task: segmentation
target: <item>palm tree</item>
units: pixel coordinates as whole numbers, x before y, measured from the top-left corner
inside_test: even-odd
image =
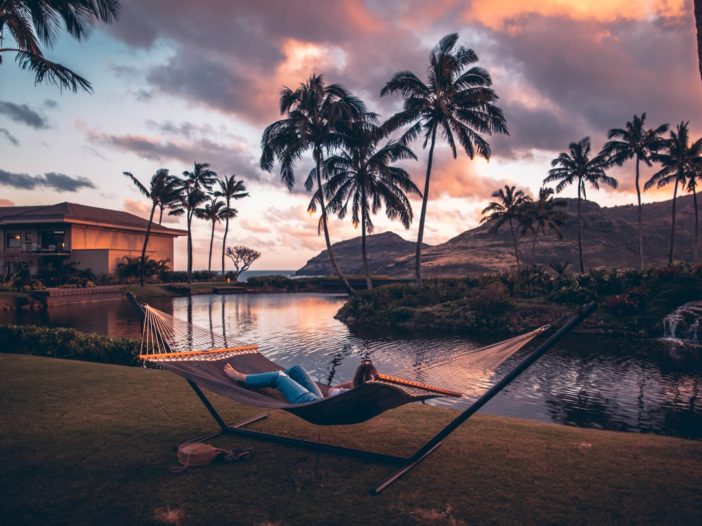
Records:
[[[236,180],[236,173],[230,176],[226,176],[222,179],[218,180],[219,190],[213,192],[215,196],[224,198],[226,207],[221,214],[225,221],[225,229],[223,238],[221,260],[222,276],[225,276],[225,249],[229,226],[229,219],[237,216],[237,210],[231,207],[232,200],[237,200],[249,196],[243,180]]]
[[[169,213],[169,215],[185,215],[187,227],[187,254],[188,258],[187,265],[188,283],[192,283],[192,250],[193,246],[192,239],[192,221],[196,209],[206,202],[209,198],[208,194],[216,180],[217,173],[209,169],[209,164],[195,162],[193,172],[183,171],[183,177],[179,179],[179,195],[178,202]]]
[[[660,188],[674,181],[674,189],[672,205],[671,235],[668,262],[669,266],[673,263],[676,219],[676,202],[679,185],[685,185],[687,180],[700,169],[702,161],[702,138],[690,145],[688,122],[682,122],[676,127],[676,131],[670,131],[669,138],[665,140],[661,151],[653,155],[653,160],[661,164],[662,168],[647,181],[644,187],[646,191],[655,185]],[[695,182],[692,187],[695,188]]]
[[[325,85],[322,76],[314,74],[294,91],[286,87],[282,89],[280,100],[280,112],[287,117],[269,125],[264,131],[261,142],[262,154],[260,161],[261,168],[270,172],[277,158],[280,162],[281,179],[289,189],[293,188],[295,180],[293,164],[306,150],[312,150],[315,167],[308,178],[306,187],[309,192],[315,184],[318,191],[322,188],[322,168],[325,153],[336,144],[336,129],[339,122],[364,119],[367,114],[364,103],[337,84]],[[349,293],[353,293],[353,289],[340,270],[333,252],[330,239],[324,193],[319,191],[321,223],[330,260],[336,274],[341,280]]]
[[[471,64],[477,62],[478,58],[474,51],[462,46],[454,50],[459,36],[455,33],[444,36],[430,55],[430,62],[425,83],[410,71],[398,71],[381,91],[381,96],[391,93],[399,93],[404,99],[403,109],[387,121],[386,126],[390,131],[411,124],[401,139],[405,145],[424,132],[424,149],[429,143],[429,150],[416,249],[416,281],[421,287],[421,255],[433,157],[437,131],[439,130],[451,149],[453,157],[457,157],[456,139],[471,160],[476,155],[489,159],[492,147],[480,134],[508,133],[505,119],[501,110],[492,103],[499,99],[493,90],[491,77],[485,69],[475,66],[465,69]]]
[[[698,167],[698,169],[692,171],[688,174],[687,181],[687,191],[693,193],[693,200],[695,220],[693,252],[693,264],[696,264],[698,260],[699,238],[699,218],[696,188],[697,181],[702,177],[702,168]]]
[[[211,237],[209,250],[208,267],[208,271],[211,271],[211,262],[213,247],[213,243],[216,224],[220,222],[225,217],[223,213],[226,208],[225,202],[215,198],[214,198],[208,203],[206,203],[204,207],[195,209],[195,216],[206,221],[211,222],[212,226],[211,231]]]
[[[177,184],[177,179],[169,174],[168,169],[159,169],[152,177],[148,188],[143,185],[131,172],[123,172],[124,175],[130,178],[139,191],[146,197],[152,201],[148,224],[141,253],[140,286],[144,286],[144,280],[146,260],[146,251],[152,227],[154,214],[157,207],[163,207],[168,206],[176,200],[178,195]]]
[[[69,34],[78,40],[85,39],[96,22],[110,23],[116,20],[119,12],[119,0],[3,0],[0,4],[0,65],[2,61],[2,53],[15,53],[17,62],[21,69],[34,71],[36,84],[46,81],[59,87],[77,91],[79,87],[91,93],[92,89],[89,81],[67,68],[46,58],[42,50],[41,45],[51,48],[57,40],[62,22]],[[2,47],[2,37],[5,26],[9,31],[17,47]]]
[[[522,234],[525,234],[527,230],[531,230],[534,234],[533,238],[532,249],[535,249],[538,234],[540,233],[545,237],[547,234],[547,230],[554,232],[559,239],[563,239],[562,230],[566,222],[568,215],[561,209],[566,206],[566,202],[561,199],[557,199],[553,198],[554,192],[553,188],[543,187],[539,189],[539,198],[535,201],[526,202],[521,218],[522,222]]]
[[[694,0],[694,13],[696,25],[697,41],[698,62],[699,72],[702,79],[702,0]]]
[[[402,143],[390,140],[380,147],[380,142],[385,136],[383,129],[374,122],[353,122],[343,128],[340,134],[339,153],[326,159],[325,168],[330,177],[324,188],[328,201],[328,210],[335,213],[342,219],[347,215],[349,203],[351,204],[351,216],[354,226],[361,225],[361,242],[364,271],[368,290],[373,288],[367,260],[366,233],[372,233],[374,227],[371,216],[376,213],[384,206],[387,217],[392,220],[399,219],[405,228],[409,228],[413,217],[411,205],[407,197],[407,193],[421,194],[404,169],[390,165],[397,161],[416,158],[412,151]],[[318,191],[310,203],[309,210],[314,212],[320,196]]]
[[[652,166],[651,155],[657,151],[662,145],[661,135],[668,130],[668,124],[661,125],[654,129],[646,129],[644,125],[646,117],[646,112],[639,116],[634,115],[633,120],[627,122],[624,129],[615,128],[608,131],[608,141],[603,148],[603,153],[609,158],[609,164],[622,166],[628,159],[636,158],[636,168],[635,183],[637,195],[638,209],[639,244],[640,270],[644,269],[643,229],[642,220],[642,206],[640,184],[640,162],[643,161],[648,167]]]
[[[521,217],[527,204],[532,200],[521,190],[516,190],[516,186],[511,186],[505,185],[504,189],[500,189],[492,193],[492,197],[496,198],[499,200],[490,202],[488,206],[481,211],[482,215],[489,214],[481,219],[481,223],[488,222],[492,222],[492,226],[490,230],[490,234],[496,234],[505,223],[509,223],[518,271],[520,268],[520,262],[517,239],[514,227],[514,222],[521,222]]]
[[[569,152],[564,152],[551,162],[552,168],[549,172],[549,176],[544,179],[544,183],[558,182],[555,192],[559,193],[573,183],[577,184],[578,249],[579,253],[580,272],[584,274],[584,266],[582,250],[581,198],[586,198],[586,183],[599,190],[600,184],[605,184],[613,188],[617,187],[618,183],[613,177],[607,176],[605,172],[606,158],[602,153],[590,158],[591,147],[590,138],[586,137],[578,142],[569,144]]]

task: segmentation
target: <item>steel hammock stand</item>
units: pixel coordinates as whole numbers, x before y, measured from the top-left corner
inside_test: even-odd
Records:
[[[477,381],[491,377],[497,367],[549,328],[545,327],[478,349],[473,349],[424,365],[419,374],[412,368],[390,374],[380,374],[379,378],[337,395],[302,404],[288,404],[276,389],[250,389],[229,379],[222,369],[227,362],[245,374],[273,371],[283,369],[261,354],[256,345],[235,341],[171,316],[146,304],[139,303],[132,293],[126,295],[142,316],[142,341],[140,358],[147,363],[169,370],[184,377],[220,428],[190,441],[206,440],[223,433],[234,434],[372,460],[400,464],[400,469],[371,489],[369,493],[376,495],[413,468],[440,446],[441,442],[595,310],[596,306],[592,303],[584,307],[474,402],[413,454],[406,457],[344,447],[252,430],[248,426],[267,417],[265,413],[235,424],[227,424],[204,393],[203,388],[244,404],[286,411],[316,425],[348,425],[366,421],[386,411],[408,403],[440,397],[461,397],[470,392],[474,393]],[[330,387],[319,384],[321,392],[326,395]]]

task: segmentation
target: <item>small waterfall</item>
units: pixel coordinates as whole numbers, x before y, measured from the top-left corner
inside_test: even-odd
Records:
[[[693,301],[679,307],[674,311],[665,317],[663,321],[664,333],[663,337],[667,339],[681,340],[687,342],[702,343],[700,340],[700,321],[702,318],[702,301]]]

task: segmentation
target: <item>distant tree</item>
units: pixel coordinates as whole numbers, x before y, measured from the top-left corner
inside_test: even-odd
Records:
[[[336,130],[339,123],[365,118],[366,110],[364,103],[337,84],[325,85],[322,76],[314,74],[294,91],[287,87],[283,88],[280,99],[280,113],[287,117],[269,125],[264,131],[261,142],[262,154],[260,161],[261,168],[270,172],[277,158],[280,162],[281,179],[289,189],[293,188],[295,180],[293,165],[307,150],[311,150],[315,166],[307,180],[306,188],[309,192],[315,184],[318,191],[322,188],[324,153],[335,145]],[[328,253],[333,269],[349,293],[355,292],[338,266],[332,247],[329,234],[327,212],[324,193],[320,191],[320,201],[321,221]]]
[[[170,267],[170,259],[154,260],[148,256],[144,257],[136,257],[124,256],[121,261],[117,264],[117,270],[119,277],[123,280],[129,280],[138,276],[142,280],[144,275],[151,277],[159,275],[162,272],[168,271]]]
[[[182,178],[178,178],[179,186],[179,191],[178,202],[172,206],[169,215],[179,216],[186,215],[187,233],[187,270],[188,282],[192,283],[192,269],[193,253],[192,230],[192,220],[195,214],[195,210],[205,203],[209,198],[208,192],[210,191],[215,183],[217,174],[209,168],[209,164],[205,163],[194,163],[193,171],[184,171]]]
[[[238,213],[236,209],[232,208],[232,200],[239,200],[250,195],[246,190],[244,180],[236,180],[236,173],[230,176],[224,176],[224,178],[218,180],[219,189],[214,192],[215,196],[224,198],[226,206],[221,215],[225,222],[225,229],[223,237],[221,259],[222,277],[225,273],[225,250],[229,227],[229,220],[235,217]]]
[[[240,245],[229,247],[226,250],[226,256],[230,258],[235,268],[232,272],[234,276],[234,281],[236,282],[241,273],[249,269],[252,264],[261,256],[261,253],[253,249]]]
[[[1,0],[0,5],[0,65],[2,61],[2,53],[16,53],[15,60],[21,69],[35,72],[35,84],[46,81],[59,87],[77,91],[79,87],[88,92],[93,91],[90,82],[76,73],[60,64],[48,60],[44,55],[41,44],[49,48],[53,47],[58,37],[62,23],[69,34],[78,40],[84,40],[97,22],[111,23],[117,19],[120,4],[118,0]],[[2,38],[5,27],[9,30],[16,47],[2,47]]]
[[[637,193],[640,269],[644,269],[643,225],[642,220],[643,211],[640,186],[640,162],[643,161],[648,167],[652,166],[651,155],[657,151],[663,144],[661,135],[668,130],[668,124],[661,125],[654,129],[646,129],[644,125],[647,113],[643,113],[640,117],[635,115],[632,121],[628,121],[623,129],[615,128],[608,131],[608,141],[603,148],[603,152],[607,158],[608,164],[622,166],[628,159],[636,158],[636,167],[635,184]]]
[[[366,241],[366,233],[373,233],[372,215],[377,213],[384,205],[387,218],[393,220],[398,218],[405,228],[409,228],[413,217],[411,205],[406,194],[410,193],[421,195],[419,190],[404,169],[391,165],[397,161],[417,158],[407,146],[395,141],[389,141],[381,145],[386,132],[379,126],[371,122],[353,122],[342,128],[339,134],[338,153],[328,158],[325,164],[329,179],[324,188],[329,201],[328,210],[337,214],[342,220],[346,215],[351,202],[351,218],[354,226],[361,225],[361,245],[364,271],[368,290],[373,287],[368,265]],[[310,202],[309,210],[314,212],[320,195],[318,191]]]
[[[123,172],[124,175],[130,178],[139,191],[152,202],[147,228],[141,254],[142,270],[140,274],[140,285],[144,287],[144,265],[146,261],[146,251],[153,223],[153,217],[157,207],[161,207],[161,215],[164,207],[169,206],[177,201],[179,193],[178,179],[170,175],[168,169],[159,169],[152,177],[148,188],[143,185],[131,172]]]
[[[195,212],[195,216],[211,223],[211,236],[208,261],[208,271],[211,271],[211,262],[213,247],[213,243],[216,224],[220,222],[225,215],[224,213],[226,209],[226,203],[215,198],[214,198],[208,203],[206,203],[204,207],[196,208]]]
[[[690,145],[688,122],[682,122],[677,125],[675,132],[671,130],[668,139],[664,142],[663,147],[659,152],[653,155],[653,160],[660,163],[662,168],[647,181],[644,187],[646,191],[655,185],[660,188],[674,182],[674,189],[672,205],[671,235],[668,262],[669,266],[673,263],[676,221],[676,204],[678,189],[680,185],[684,187],[688,178],[699,171],[702,161],[702,138]]]
[[[539,192],[539,196],[537,200],[526,203],[520,218],[523,235],[528,231],[533,232],[533,238],[532,249],[534,249],[536,244],[537,236],[540,232],[545,238],[548,230],[552,231],[560,239],[562,239],[562,228],[564,227],[568,217],[567,213],[561,209],[566,208],[566,202],[561,199],[556,199],[553,197],[554,191],[552,188],[542,187]]]
[[[515,230],[515,223],[520,224],[522,215],[525,211],[525,207],[532,199],[521,190],[516,190],[516,186],[511,186],[505,185],[504,189],[500,189],[492,193],[492,197],[497,198],[497,201],[490,202],[488,206],[481,211],[484,216],[480,223],[491,222],[490,234],[496,234],[503,225],[509,224],[515,255],[518,271],[520,268],[520,262],[517,238]]]
[[[567,270],[570,265],[569,261],[554,260],[549,263],[549,267],[559,276],[561,276],[565,274]]]
[[[403,109],[388,120],[386,126],[390,131],[405,126],[410,126],[401,139],[403,144],[408,144],[423,132],[425,149],[429,143],[429,150],[416,248],[415,274],[418,284],[421,288],[421,256],[432,165],[437,130],[450,146],[453,156],[457,157],[456,140],[471,160],[476,155],[489,159],[492,147],[480,134],[508,133],[505,119],[501,110],[493,104],[499,98],[493,90],[491,77],[485,69],[475,66],[465,69],[479,60],[476,53],[471,49],[462,46],[455,50],[459,34],[453,33],[442,38],[437,47],[432,50],[425,83],[410,71],[397,72],[381,91],[381,95],[399,93],[404,99]]]
[[[558,182],[555,192],[560,193],[569,185],[576,184],[577,188],[578,247],[579,253],[580,273],[585,272],[582,249],[582,232],[581,199],[586,197],[586,182],[596,189],[603,183],[615,189],[618,184],[615,178],[606,175],[605,169],[606,165],[606,157],[601,153],[594,157],[590,157],[591,147],[590,138],[586,137],[578,142],[569,144],[569,152],[562,153],[550,163],[554,167],[549,172],[549,176],[544,179],[544,183]]]

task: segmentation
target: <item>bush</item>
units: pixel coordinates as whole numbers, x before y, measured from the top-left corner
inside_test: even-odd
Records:
[[[0,348],[7,353],[27,354],[123,365],[139,365],[138,355],[140,348],[140,342],[133,340],[121,338],[115,338],[93,334],[86,334],[70,328],[51,328],[35,326],[10,326],[0,326]]]

